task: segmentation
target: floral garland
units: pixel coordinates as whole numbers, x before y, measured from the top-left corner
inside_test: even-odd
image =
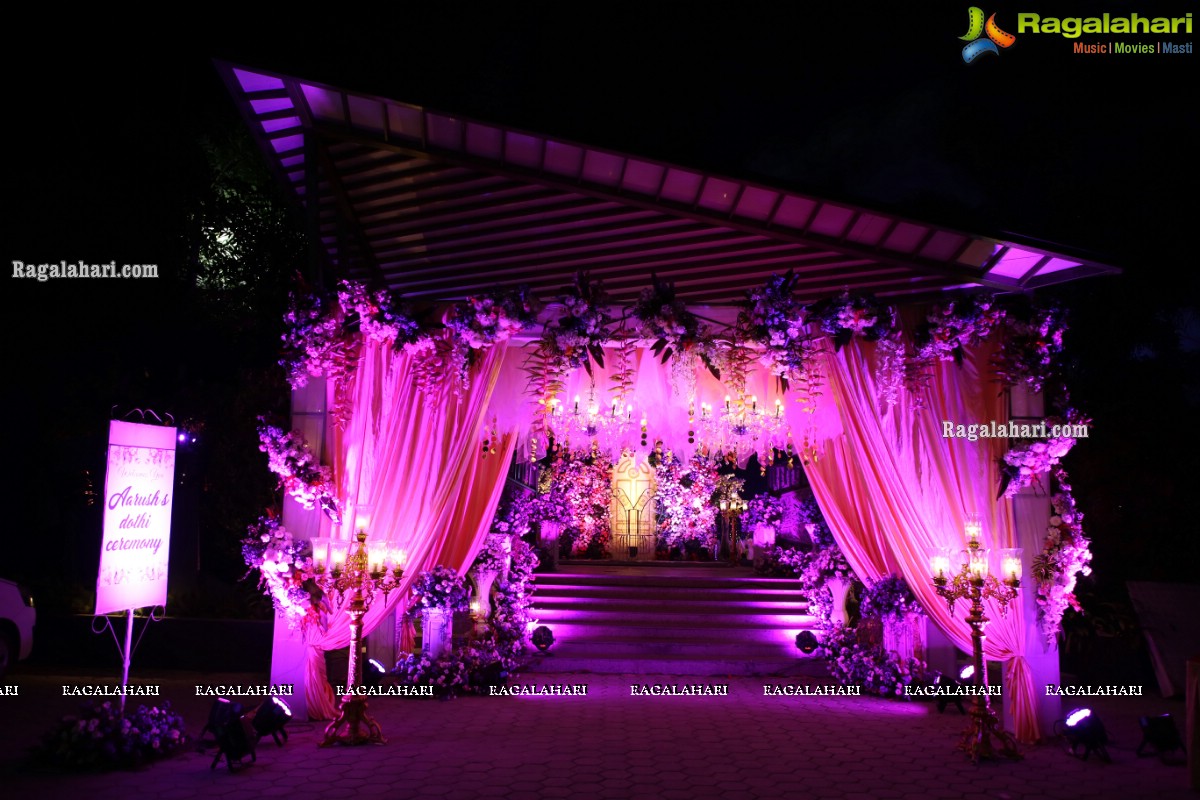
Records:
[[[910,613],[924,614],[923,609],[912,591],[904,579],[898,575],[891,574],[880,579],[865,589],[860,600],[860,612],[863,617],[901,618]]]
[[[642,290],[638,301],[632,310],[633,316],[639,323],[640,335],[653,342],[650,349],[665,364],[675,355],[686,354],[699,356],[707,368],[719,379],[720,375],[711,358],[708,348],[710,330],[676,297],[673,283],[660,281],[656,275],[652,275],[652,286]],[[680,358],[681,365],[690,369],[689,358]]]
[[[359,353],[357,332],[374,341],[393,342],[397,346],[414,344],[423,338],[419,324],[409,312],[396,306],[385,289],[370,291],[362,282],[342,281],[336,290],[336,303],[311,293],[289,293],[289,307],[284,316],[284,356],[279,363],[284,367],[293,388],[306,386],[309,377],[324,376],[343,382],[353,374]]]
[[[914,331],[912,349],[905,348],[899,372],[901,382],[907,389],[916,409],[923,407],[925,402],[923,390],[932,379],[934,365],[942,361],[954,361],[958,366],[962,364],[966,347],[977,345],[987,339],[1003,322],[1006,315],[1004,310],[997,307],[993,297],[986,295],[968,295],[936,305],[928,312],[925,322]],[[884,358],[892,359],[886,365],[890,371],[880,389],[881,398],[894,406],[893,394],[897,373],[894,354],[885,353]]]
[[[284,316],[283,356],[278,363],[285,368],[290,385],[295,389],[306,386],[310,376],[338,376],[344,373],[350,360],[347,354],[347,343],[342,335],[342,323],[336,308],[315,294],[289,292],[289,307]]]
[[[608,341],[610,334],[608,329],[612,319],[605,309],[607,299],[600,282],[591,283],[586,274],[581,273],[576,276],[575,284],[559,297],[565,312],[553,325],[549,324],[544,328],[542,343],[553,356],[552,362],[555,370],[564,374],[578,368],[584,368],[590,377],[593,373],[592,364],[604,368],[604,344]]]
[[[468,606],[470,593],[465,581],[456,571],[445,566],[439,565],[420,574],[411,588],[414,608],[421,609],[447,610],[451,612],[465,610]]]
[[[818,345],[807,329],[807,310],[793,295],[797,278],[792,270],[782,276],[772,275],[761,289],[752,290],[747,293],[748,304],[739,315],[740,338],[760,345],[763,349],[760,360],[781,383],[785,391],[791,383],[805,386],[810,393],[814,393],[819,385],[820,378],[816,361]]]
[[[242,556],[250,570],[245,577],[257,572],[259,586],[272,601],[274,607],[283,617],[291,629],[304,628],[320,621],[320,602],[314,599],[315,585],[308,582],[315,576],[310,544],[306,542],[296,542],[290,533],[273,517],[264,516],[248,527],[248,537],[242,540]]]
[[[750,291],[734,329],[720,339],[677,297],[673,285],[652,275],[652,286],[644,290],[632,310],[637,335],[650,340],[653,353],[672,368],[672,385],[681,396],[692,396],[695,378],[692,357],[696,355],[719,380],[728,369],[734,382],[745,353],[757,351],[764,365],[785,384],[798,381],[813,395],[820,383],[816,357],[822,342],[811,330],[814,322],[838,350],[856,336],[880,343],[875,374],[880,400],[888,406],[897,404],[901,384],[913,393],[918,405],[933,363],[962,359],[965,347],[977,344],[1002,327],[1006,335],[992,363],[996,374],[1006,386],[1022,383],[1039,392],[1059,359],[1066,327],[1062,311],[1056,307],[1009,313],[988,295],[959,296],[932,309],[909,344],[899,341],[895,309],[868,295],[843,294],[805,307],[794,296],[795,274],[771,275],[762,288]],[[357,335],[402,346],[415,357],[414,373],[420,387],[435,394],[448,385],[461,393],[468,385],[470,369],[479,352],[534,324],[536,303],[525,289],[473,297],[447,310],[443,318],[446,337],[424,328],[383,291],[369,292],[363,284],[343,282],[333,303],[314,295],[293,294],[285,320],[283,364],[294,387],[302,386],[310,375],[327,375],[342,384],[353,374],[359,351]],[[527,367],[543,401],[559,392],[569,370],[605,364],[604,343],[621,342],[613,378],[622,397],[630,388],[630,336],[613,330],[600,287],[581,275],[562,297],[563,314],[545,325],[538,349]]]
[[[925,323],[916,330],[914,337],[916,348],[915,358],[922,364],[937,361],[953,361],[962,364],[965,347],[977,345],[989,337],[1005,319],[1005,311],[996,306],[994,298],[984,295],[972,295],[937,305],[928,313]]]
[[[1067,328],[1065,311],[1056,304],[1048,307],[1033,309],[1028,319],[1018,319],[1010,315],[1005,336],[993,360],[993,368],[1005,387],[1023,384],[1036,393],[1041,392],[1050,375],[1055,369],[1063,351],[1063,340]]]
[[[397,347],[412,344],[423,338],[420,326],[414,317],[407,311],[395,306],[388,291],[383,288],[372,292],[361,282],[343,281],[339,284],[337,293],[339,306],[344,317],[344,327],[350,333],[356,328],[368,339],[379,342],[393,342]]]
[[[1050,472],[1074,446],[1077,440],[1069,436],[1057,436],[1012,447],[1001,459],[1000,468],[1001,473],[1002,497],[1014,497],[1022,488],[1039,483],[1039,476]],[[1056,425],[1088,425],[1091,421],[1075,409],[1068,409],[1063,417],[1047,417],[1044,424],[1048,431]]]
[[[782,498],[766,493],[760,493],[748,501],[747,507],[741,516],[742,530],[752,532],[759,526],[769,526],[778,529],[782,526],[784,507]]]
[[[832,338],[836,351],[846,345],[857,335],[868,341],[878,341],[893,334],[896,328],[895,312],[893,308],[882,305],[870,294],[854,295],[844,292],[839,296],[813,305],[809,310],[813,318],[819,322],[823,332]]]
[[[510,292],[495,292],[480,296],[472,296],[448,309],[443,316],[443,324],[464,346],[472,351],[484,350],[505,341],[533,324],[536,316],[536,303],[525,287],[520,287]]]
[[[449,341],[435,339],[433,347],[423,347],[418,351],[428,362],[422,367],[422,371],[452,378],[451,386],[460,394],[469,387],[469,372],[480,352],[506,341],[514,335],[532,326],[536,322],[537,303],[525,286],[506,292],[497,292],[471,297],[447,309],[443,315],[442,322],[450,336]],[[437,381],[426,379],[424,388],[432,388]]]
[[[334,495],[330,468],[318,464],[307,443],[298,431],[285,432],[282,428],[268,424],[265,418],[260,416],[258,430],[260,441],[260,451],[268,453],[268,468],[279,477],[279,485],[308,511],[319,505],[335,523],[341,519]]]
[[[1043,551],[1033,558],[1032,569],[1037,588],[1038,622],[1048,645],[1053,646],[1062,628],[1062,619],[1067,607],[1083,613],[1074,592],[1078,575],[1091,575],[1089,541],[1082,529],[1083,514],[1078,510],[1065,470],[1058,466],[1052,474],[1059,491],[1051,497],[1052,510]]]
[[[696,454],[684,465],[669,450],[656,467],[656,499],[659,539],[667,548],[680,547],[693,547],[710,548],[716,544],[715,526],[717,510],[711,501],[717,486],[717,468],[714,462],[700,453]]]
[[[124,715],[109,700],[97,705],[85,706],[78,715],[65,716],[45,737],[37,755],[59,767],[79,770],[133,768],[150,761],[164,758],[183,748],[189,741],[182,716],[171,710],[169,701],[151,708],[142,705]]]

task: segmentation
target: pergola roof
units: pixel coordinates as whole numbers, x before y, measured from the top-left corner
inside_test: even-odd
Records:
[[[653,273],[674,283],[679,298],[693,304],[732,305],[771,274],[795,269],[801,300],[816,300],[846,289],[898,300],[926,296],[951,288],[983,286],[1003,291],[1023,290],[1119,270],[1092,260],[1030,243],[989,238],[760,184],[536,134],[260,70],[218,62],[218,68],[273,168],[306,207],[329,264],[343,276],[385,284],[395,293],[418,299],[451,300],[476,292],[525,284],[543,296],[558,291],[581,270],[600,280],[615,301],[632,301]]]

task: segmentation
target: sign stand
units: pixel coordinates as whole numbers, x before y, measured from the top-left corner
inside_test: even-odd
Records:
[[[168,426],[154,411],[135,409],[130,414],[140,414],[142,421],[151,416],[158,424],[110,421],[103,527],[93,632],[99,635],[106,627],[112,635],[122,659],[122,688],[119,711],[123,717],[132,655],[150,623],[161,619],[159,608],[165,613],[174,486],[177,431],[172,417]],[[135,644],[133,637],[135,609],[148,607],[152,610]],[[108,614],[121,613],[127,618],[123,646]]]
[[[113,626],[111,616],[97,616],[93,618],[92,629],[95,634],[100,635],[107,629],[112,635],[119,654],[122,659],[122,691],[128,686],[131,660],[134,652],[140,644],[150,623],[160,621],[164,618],[159,613],[160,608],[165,615],[165,608],[161,606],[155,606],[151,611],[144,626],[135,643],[133,639],[134,617],[134,609],[127,609],[124,613],[126,620],[126,626],[123,646]],[[122,693],[120,700],[120,715],[124,716],[126,695]],[[97,620],[101,621],[97,628]]]

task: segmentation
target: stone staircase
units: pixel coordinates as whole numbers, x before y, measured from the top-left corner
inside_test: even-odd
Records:
[[[795,675],[826,676],[823,661],[804,655],[793,644],[797,633],[815,626],[796,580],[756,577],[750,568],[710,563],[651,562],[634,566],[599,562],[561,561],[557,573],[538,573],[532,615],[553,631],[556,641],[547,654],[535,656],[530,672],[586,672],[608,674],[655,674],[704,676]]]

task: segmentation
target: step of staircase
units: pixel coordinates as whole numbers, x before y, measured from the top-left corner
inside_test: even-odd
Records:
[[[710,676],[803,675],[824,677],[827,673],[823,661],[801,654],[793,645],[797,632],[814,629],[816,620],[807,613],[807,602],[796,580],[755,576],[750,568],[722,564],[659,562],[624,564],[563,561],[556,572],[538,573],[532,616],[552,629],[556,642],[548,653],[536,656],[530,671],[552,673],[585,672],[605,674]]]

